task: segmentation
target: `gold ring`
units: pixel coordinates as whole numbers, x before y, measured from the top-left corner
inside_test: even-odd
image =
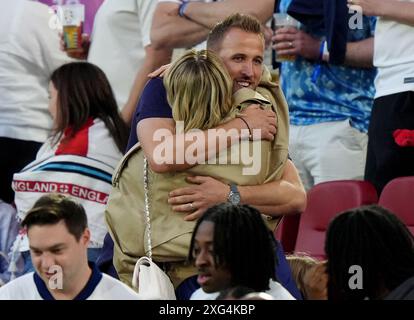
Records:
[[[293,42],[289,42],[289,45],[292,49],[294,46]]]
[[[192,210],[194,210],[194,208],[193,203],[189,203],[191,211]]]

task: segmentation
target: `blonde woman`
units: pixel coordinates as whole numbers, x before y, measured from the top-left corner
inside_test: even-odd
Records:
[[[304,253],[296,253],[286,257],[291,269],[293,277],[302,295],[303,299],[308,300],[327,300],[327,285],[326,262],[321,262]]]
[[[184,132],[193,129],[210,129],[215,127],[227,119],[231,110],[234,114],[237,109],[232,109],[232,81],[218,57],[212,52],[205,50],[198,51],[192,50],[184,54],[171,68],[164,79],[164,84],[167,91],[167,98],[172,110],[173,120],[184,122]]]
[[[287,159],[287,142],[283,147],[279,147],[278,140],[271,141],[259,140],[253,141],[249,140],[250,133],[248,129],[242,137],[237,131],[228,135],[230,139],[241,139],[230,148],[216,154],[205,163],[201,162],[188,170],[177,172],[155,172],[148,167],[148,183],[149,208],[151,219],[152,256],[155,261],[163,264],[176,287],[186,278],[196,274],[196,268],[185,264],[189,248],[191,236],[197,216],[182,214],[173,211],[167,200],[170,191],[190,185],[185,179],[189,176],[210,176],[220,180],[227,184],[248,185],[257,185],[280,178]],[[239,112],[252,103],[260,104],[262,108],[276,110],[273,103],[259,93],[249,88],[242,88],[232,95],[232,82],[219,58],[210,51],[188,51],[173,64],[164,80],[168,101],[172,109],[173,118],[177,124],[176,131],[194,132],[194,137],[197,137],[197,129],[210,129],[237,116]],[[146,255],[146,233],[148,229],[145,222],[144,158],[156,158],[154,155],[148,157],[145,146],[135,145],[124,158],[115,175],[114,189],[110,197],[106,215],[111,235],[114,240],[114,264],[121,279],[130,285],[135,262],[140,257]],[[243,162],[243,150],[248,153],[252,150],[256,153],[252,159],[257,162],[258,171],[253,174],[244,174],[248,166]],[[153,151],[168,157],[171,145],[165,145]],[[131,185],[138,185],[137,190],[131,192]]]

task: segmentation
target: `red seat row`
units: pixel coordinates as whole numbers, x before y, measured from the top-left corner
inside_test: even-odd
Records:
[[[308,192],[307,199],[307,208],[301,215],[285,216],[278,228],[275,230],[275,236],[282,244],[286,253],[299,252],[304,252],[316,258],[321,260],[325,258],[324,249],[324,244],[326,231],[331,220],[340,212],[364,205],[375,204],[377,203],[395,213],[408,227],[414,235],[414,176],[397,178],[389,182],[383,190],[379,198],[373,185],[366,181],[346,180],[326,182],[316,185]]]

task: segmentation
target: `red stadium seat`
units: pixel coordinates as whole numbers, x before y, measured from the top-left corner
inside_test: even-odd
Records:
[[[274,234],[276,239],[279,240],[283,247],[285,253],[291,253],[294,251],[296,240],[300,219],[301,214],[299,214],[284,216],[279,226],[275,230]]]
[[[322,260],[325,259],[324,246],[326,231],[331,220],[340,212],[364,205],[377,203],[378,197],[375,189],[372,184],[366,181],[345,180],[321,183],[316,185],[308,192],[307,199],[307,207],[304,213],[301,215],[295,248],[295,252],[304,252],[315,258]]]
[[[396,178],[390,181],[384,188],[380,196],[379,201],[379,205],[383,206],[383,207],[388,209],[399,217],[406,225],[413,235],[414,233],[414,176],[407,177],[402,177]]]

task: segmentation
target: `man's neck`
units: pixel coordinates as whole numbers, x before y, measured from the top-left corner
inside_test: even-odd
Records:
[[[49,291],[55,300],[72,300],[78,296],[80,292],[84,289],[88,282],[92,274],[91,268],[86,264],[82,271],[78,273],[78,275],[72,279],[70,279],[69,283],[63,283],[63,288],[59,289],[49,290]]]

